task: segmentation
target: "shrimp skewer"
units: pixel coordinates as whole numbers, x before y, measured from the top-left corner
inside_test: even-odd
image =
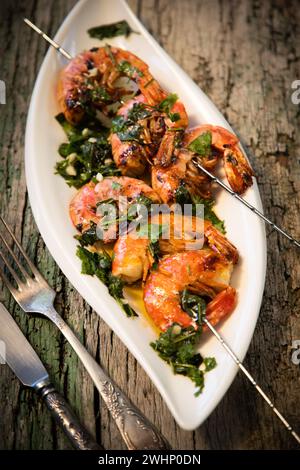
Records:
[[[71,60],[65,68],[61,72],[58,85],[58,100],[67,120],[73,124],[79,123],[85,115],[85,110],[86,106],[102,109],[108,104],[119,100],[124,93],[124,89],[116,86],[117,79],[125,75],[136,82],[141,91],[145,91],[145,96],[151,101],[153,93],[153,88],[157,88],[160,86],[156,82],[145,88],[145,86],[152,78],[149,72],[147,65],[135,55],[127,51],[114,47],[107,46],[102,48],[95,47],[88,51],[84,51]]]
[[[197,218],[172,214],[161,214],[151,217],[150,223],[159,226],[168,227],[168,238],[159,238],[159,247],[161,255],[168,255],[189,250],[195,251],[202,249],[204,240],[210,248],[210,249],[226,262],[236,264],[238,260],[238,251],[209,221],[203,220],[203,233],[196,233],[197,227]],[[119,237],[114,247],[114,254],[112,268],[112,272],[115,276],[119,276],[127,283],[133,283],[141,279],[145,281],[148,271],[153,263],[154,259],[150,249],[150,240],[145,237],[138,237],[135,233],[130,233]]]
[[[144,289],[144,302],[148,314],[159,329],[165,332],[174,322],[183,327],[193,326],[196,330],[198,328],[196,320],[183,310],[180,304],[180,294],[183,290],[188,289],[197,294],[213,298],[208,304],[206,313],[208,321],[214,325],[233,311],[236,301],[236,291],[229,283],[233,265],[209,249],[204,249],[199,251],[192,251],[179,253],[166,257],[159,262],[157,270],[151,272],[146,281]]]
[[[191,129],[186,132],[183,144],[185,147],[189,147],[197,138],[206,133],[211,136],[211,147],[219,152],[223,160],[223,164],[227,179],[231,187],[236,193],[241,194],[245,192],[247,188],[253,184],[252,176],[254,176],[253,171],[243,153],[239,147],[239,142],[238,138],[223,127],[206,124]]]
[[[220,158],[222,159],[227,179],[230,185],[235,192],[239,194],[243,193],[252,183],[253,172],[248,162],[239,147],[239,142],[236,136],[220,126],[214,126],[205,124],[186,131],[183,136],[181,144],[175,146],[175,136],[165,135],[155,160],[155,164],[152,168],[152,186],[161,193],[163,201],[167,203],[173,202],[176,198],[176,193],[180,185],[185,185],[191,194],[199,195],[204,198],[211,198],[211,179],[206,175],[198,170],[193,161],[194,157],[198,158],[202,166],[209,171],[214,171]],[[197,151],[201,153],[201,155],[197,155]],[[194,144],[198,141],[198,145]]]
[[[276,415],[295,439],[300,444],[300,437],[294,430],[290,424],[278,410],[273,403],[257,383],[255,380],[243,365],[239,359],[222,337],[214,328],[206,318],[204,321],[207,326],[212,332],[238,366],[246,376],[251,383],[271,408]],[[238,196],[239,200],[258,215],[260,217],[293,243],[300,248],[300,243],[268,219],[260,212],[255,208]],[[23,20],[31,27],[61,53],[70,60],[71,57],[62,47],[51,39],[31,22],[26,19]],[[233,195],[229,188],[217,179],[214,180]],[[207,176],[211,177],[211,175],[207,170]]]
[[[157,151],[160,142],[166,130],[187,127],[188,123],[188,118],[183,104],[176,99],[166,105],[167,111],[158,107],[167,99],[168,95],[150,73],[148,65],[132,53],[115,47],[106,46],[101,48],[93,48],[78,55],[61,71],[58,87],[58,100],[67,120],[73,124],[77,124],[85,117],[88,112],[100,110],[106,114],[109,106],[117,102],[122,102],[124,94],[128,94],[127,88],[118,86],[118,78],[126,77],[135,82],[140,94],[134,99],[120,108],[117,115],[123,118],[122,124],[128,128],[135,127],[135,138],[132,137],[132,132],[127,132],[127,140],[122,131],[123,138],[118,132],[112,132],[111,139],[113,156],[123,175],[137,176],[143,173],[149,156],[152,157]],[[147,107],[149,115],[129,122],[125,122],[130,112],[136,106]]]

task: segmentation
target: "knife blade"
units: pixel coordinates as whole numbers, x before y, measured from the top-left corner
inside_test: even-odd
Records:
[[[46,370],[38,356],[6,308],[0,302],[0,338],[4,344],[5,357],[3,358],[19,379],[26,387],[39,388],[39,384],[45,383],[49,381],[49,376]]]
[[[60,425],[75,448],[83,450],[102,450],[102,447],[97,444],[90,435],[80,423],[63,396],[58,393],[51,383],[48,373],[40,359],[4,305],[0,302],[0,339],[3,343],[2,353],[4,362],[8,365],[23,384],[34,389],[44,401],[58,424]]]

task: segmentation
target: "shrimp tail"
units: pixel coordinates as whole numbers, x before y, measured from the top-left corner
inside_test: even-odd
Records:
[[[217,294],[213,300],[208,303],[206,311],[206,318],[212,325],[216,325],[220,321],[230,314],[231,314],[235,307],[236,303],[236,297],[237,299],[236,291],[233,287],[229,286],[224,290]]]

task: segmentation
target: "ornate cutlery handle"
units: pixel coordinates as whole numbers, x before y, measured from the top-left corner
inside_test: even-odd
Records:
[[[169,445],[165,439],[157,429],[151,423],[128,399],[118,387],[114,384],[112,380],[107,377],[106,380],[101,379],[101,394],[118,427],[123,438],[129,450],[134,450],[138,449],[147,450],[157,450],[170,449]]]
[[[113,417],[129,450],[148,450],[152,449],[156,450],[169,449],[169,445],[160,433],[140,411],[135,407],[118,387],[114,383],[88,352],[69,327],[58,314],[54,308],[46,314],[58,327],[75,351],[92,379]]]
[[[37,393],[40,395],[55,419],[56,421],[62,428],[74,447],[79,450],[104,450],[101,446],[96,443],[88,432],[79,422],[77,418],[64,398],[58,391],[56,391],[52,384],[49,383],[36,388]]]

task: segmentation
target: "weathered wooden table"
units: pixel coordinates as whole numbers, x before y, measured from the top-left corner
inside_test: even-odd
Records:
[[[299,209],[300,205],[300,105],[293,104],[291,98],[293,81],[300,78],[300,11],[298,1],[216,0],[130,0],[130,4],[147,28],[174,59],[183,67],[224,113],[247,147],[257,176],[266,214],[300,239]],[[239,375],[222,401],[206,422],[194,432],[183,432],[175,423],[162,399],[143,370],[118,339],[74,290],[52,260],[36,228],[28,202],[24,172],[24,133],[27,112],[35,79],[48,46],[21,22],[25,15],[50,34],[54,33],[76,0],[23,0],[0,2],[0,79],[5,81],[7,89],[7,104],[0,107],[0,212],[12,226],[31,256],[57,293],[57,308],[91,352],[135,403],[162,431],[175,449],[291,449],[297,446],[269,409],[256,394],[245,378]],[[268,232],[268,265],[265,292],[260,316],[245,364],[299,431],[300,369],[291,362],[292,342],[300,338],[300,252],[277,234]],[[55,328],[48,321],[23,315],[5,290],[0,285],[0,295],[47,366],[57,386],[75,408],[82,421],[107,449],[125,448],[117,429],[84,370],[75,355]],[[24,389],[6,366],[0,367],[0,448],[5,449],[66,449],[70,446],[45,409],[30,391]]]

